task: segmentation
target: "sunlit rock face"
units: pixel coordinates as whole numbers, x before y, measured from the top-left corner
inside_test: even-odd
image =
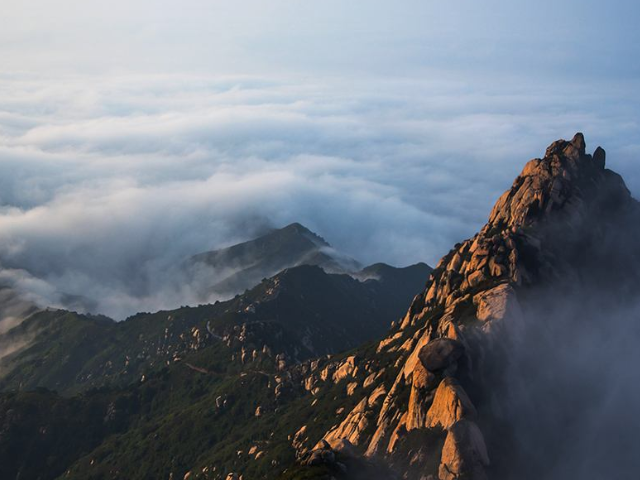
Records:
[[[376,401],[361,401],[326,437],[334,443],[343,437],[371,458],[382,458],[404,478],[453,480],[460,479],[511,478],[513,471],[530,461],[515,438],[526,435],[506,412],[519,409],[516,389],[526,391],[523,357],[541,335],[552,349],[562,350],[563,338],[548,338],[540,333],[579,316],[575,307],[560,321],[542,307],[559,289],[571,305],[580,304],[592,287],[613,281],[626,290],[635,291],[628,281],[638,276],[637,269],[627,268],[623,276],[603,273],[598,268],[621,268],[625,258],[632,263],[640,258],[633,239],[638,207],[619,176],[605,168],[605,151],[599,147],[589,156],[583,135],[579,133],[570,141],[558,140],[547,149],[544,158],[531,160],[493,208],[487,224],[472,238],[457,245],[436,265],[423,292],[415,298],[403,320],[379,343],[375,358],[361,360],[370,379],[375,377],[376,368],[393,368],[397,373],[393,380],[371,381],[377,392]]]

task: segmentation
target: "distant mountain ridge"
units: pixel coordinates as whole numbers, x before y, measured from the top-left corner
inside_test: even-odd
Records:
[[[139,380],[143,376],[165,364],[179,361],[191,353],[206,349],[224,351],[229,362],[243,361],[246,355],[272,362],[278,357],[281,363],[291,365],[312,357],[340,352],[382,335],[391,321],[399,319],[405,304],[419,291],[432,268],[423,263],[400,269],[379,263],[375,268],[376,277],[362,281],[345,274],[329,274],[317,265],[303,265],[286,269],[232,299],[212,304],[153,313],[139,313],[122,322],[115,322],[105,316],[83,315],[63,310],[50,309],[35,314],[7,332],[0,332],[0,351],[8,352],[0,360],[0,390],[45,387],[65,393],[75,393],[109,384],[122,385]]]
[[[355,272],[361,268],[359,262],[338,252],[324,239],[299,223],[293,223],[282,228],[273,230],[255,239],[225,248],[202,253],[191,257],[186,263],[186,268],[195,279],[195,284],[205,297],[213,292],[227,296],[239,293],[258,284],[264,278],[268,278],[287,268],[303,265],[317,265],[329,273],[342,273]]]
[[[285,404],[294,392],[289,370],[315,357],[324,358],[380,337],[392,321],[398,321],[406,305],[423,287],[431,268],[422,262],[402,269],[379,263],[361,270],[357,261],[339,255],[321,238],[299,224],[293,224],[252,241],[198,257],[195,262],[204,261],[215,267],[241,266],[236,275],[223,279],[231,288],[240,289],[268,270],[295,263],[224,302],[153,313],[139,313],[119,323],[100,315],[85,315],[58,309],[37,310],[23,322],[0,333],[0,401],[0,478],[53,479],[64,473],[71,464],[113,436],[125,434],[140,419],[145,426],[175,411],[197,411],[199,416],[220,415],[228,408],[238,412],[237,426],[247,425],[242,419],[248,407],[255,416]],[[153,473],[140,463],[140,473],[125,472],[125,478],[164,478],[164,467],[154,461]],[[266,384],[276,392],[276,400],[263,395]],[[226,429],[215,429],[222,439]],[[189,440],[184,446],[195,452]],[[246,393],[237,397],[238,387]],[[204,443],[213,441],[209,433]],[[137,435],[135,427],[128,433]]]

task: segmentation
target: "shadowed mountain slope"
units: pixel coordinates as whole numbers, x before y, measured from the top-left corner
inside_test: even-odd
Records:
[[[302,265],[318,265],[329,273],[343,273],[357,271],[360,267],[357,261],[341,254],[331,247],[324,239],[297,222],[283,228],[274,230],[255,239],[223,249],[202,253],[192,257],[186,264],[186,268],[195,279],[195,284],[205,298],[213,293],[223,296],[239,293],[258,284],[264,278],[268,278],[287,268]]]
[[[385,272],[372,279],[362,282],[347,275],[328,274],[316,266],[302,266],[288,269],[229,301],[154,313],[140,313],[122,322],[114,322],[105,317],[81,315],[61,310],[50,310],[35,314],[10,331],[0,335],[0,349],[22,346],[0,360],[0,388],[5,389],[26,389],[45,387],[63,392],[72,393],[114,382],[121,384],[139,380],[145,373],[166,363],[179,361],[190,353],[224,344],[234,351],[229,358],[244,362],[246,358],[272,358],[289,365],[311,357],[339,352],[353,347],[383,334],[392,320],[400,316],[404,306],[422,286],[430,268],[423,263],[403,270],[385,266]]]

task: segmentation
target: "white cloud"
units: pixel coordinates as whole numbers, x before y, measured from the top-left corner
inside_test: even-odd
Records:
[[[584,130],[591,148],[601,142],[609,151],[610,164],[628,176],[633,192],[640,185],[632,160],[640,144],[635,113],[630,111],[624,85],[595,97],[592,87],[571,85],[529,86],[507,89],[488,78],[470,84],[446,81],[366,78],[354,83],[331,78],[312,83],[296,77],[218,77],[179,75],[148,75],[117,77],[72,76],[42,79],[36,76],[17,75],[0,78],[0,250],[0,262],[7,267],[23,268],[62,292],[97,298],[100,311],[117,316],[190,302],[189,292],[180,289],[172,268],[191,254],[250,238],[266,227],[300,221],[325,237],[339,249],[366,262],[385,261],[400,265],[423,260],[433,263],[456,242],[473,233],[485,220],[493,201],[506,189],[527,159],[542,154],[546,145],[556,138],[572,136],[576,130]]]

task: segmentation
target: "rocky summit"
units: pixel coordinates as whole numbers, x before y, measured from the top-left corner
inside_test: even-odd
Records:
[[[329,276],[315,266],[287,270],[231,303],[197,309],[197,322],[166,320],[171,324],[129,320],[131,349],[108,358],[86,347],[95,344],[83,328],[73,327],[74,354],[83,353],[86,366],[110,364],[142,365],[129,384],[107,382],[96,367],[80,375],[71,369],[66,351],[28,350],[20,363],[11,364],[11,390],[0,395],[0,473],[2,478],[129,479],[374,479],[385,480],[636,479],[639,386],[637,349],[640,288],[640,209],[619,175],[607,169],[602,147],[588,155],[582,133],[569,140],[555,141],[540,158],[529,161],[511,187],[498,199],[485,226],[473,237],[460,243],[442,258],[406,311],[381,337],[345,352],[319,348],[319,339],[301,335],[292,354],[271,356],[268,347],[246,355],[250,328],[252,343],[264,342],[264,329],[281,352],[313,318],[328,343],[334,333],[351,325],[365,330],[385,287],[405,285],[388,266],[375,265],[359,273],[362,278],[380,277],[379,286],[342,276]],[[84,379],[91,388],[66,397],[46,389],[20,390],[27,378],[30,387],[53,385],[48,365],[73,385]],[[170,357],[155,356],[157,338],[197,339],[196,330],[207,339]],[[314,304],[313,288],[301,291],[303,272],[324,279],[332,288]],[[284,292],[257,305],[255,297],[288,280],[297,301],[287,301]],[[345,315],[343,293],[366,291]],[[212,314],[230,331],[216,336]],[[92,320],[104,330],[115,328],[101,319]],[[118,343],[116,337],[100,334],[110,346]],[[260,332],[251,318],[260,313]],[[342,313],[337,323],[328,322],[336,312]],[[74,316],[72,325],[86,325]],[[347,323],[352,313],[359,321]]]
[[[403,320],[378,345],[375,356],[357,359],[362,375],[349,374],[347,381],[357,385],[354,390],[363,390],[362,400],[323,436],[326,443],[336,449],[344,449],[345,442],[358,448],[366,458],[381,459],[390,466],[389,477],[443,480],[501,478],[553,478],[548,471],[537,477],[532,472],[545,471],[539,459],[527,458],[526,445],[518,445],[518,437],[528,435],[509,424],[507,410],[520,407],[512,404],[509,389],[522,386],[513,377],[524,372],[519,352],[535,333],[550,327],[544,321],[570,322],[577,309],[570,302],[587,305],[596,291],[604,304],[613,284],[616,291],[631,289],[637,298],[637,272],[620,264],[639,259],[636,238],[638,206],[617,174],[605,168],[605,151],[598,146],[593,155],[586,154],[584,136],[579,133],[570,141],[560,140],[553,143],[542,158],[531,160],[493,208],[487,224],[473,237],[461,243],[444,256],[431,275],[424,291],[415,298]],[[565,319],[539,313],[554,291],[563,292]],[[583,321],[580,328],[591,329],[587,315],[578,315]],[[563,349],[562,338],[551,341],[551,348]],[[555,431],[556,438],[564,434],[559,424]],[[344,369],[347,364],[334,366],[336,373]],[[546,362],[539,360],[540,368],[547,368]],[[393,381],[389,380],[388,370],[393,370]],[[608,291],[600,288],[608,282]]]

